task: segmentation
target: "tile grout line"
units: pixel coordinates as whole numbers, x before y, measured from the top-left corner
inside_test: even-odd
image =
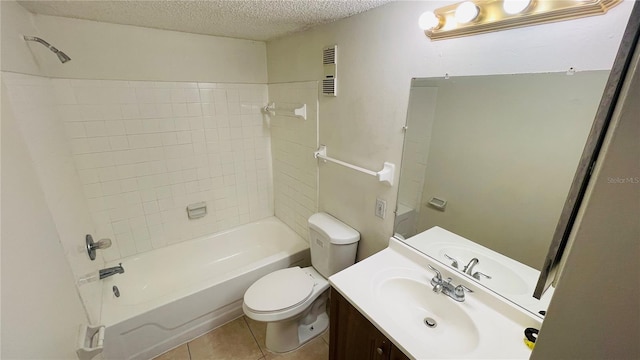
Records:
[[[242,317],[250,333],[262,355],[258,360],[261,360],[266,358],[266,356],[260,345],[248,321],[247,320],[246,316],[244,316]]]
[[[189,360],[192,360],[192,357],[190,351],[189,342],[186,343],[189,356]]]

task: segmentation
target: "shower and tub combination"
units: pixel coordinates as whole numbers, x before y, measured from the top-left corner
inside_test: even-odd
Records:
[[[309,244],[278,219],[271,217],[212,235],[169,246],[116,261],[126,270],[126,274],[113,276],[103,280],[102,321],[106,327],[104,355],[106,359],[150,359],[211,330],[242,315],[243,295],[250,285],[265,275],[283,268],[310,265]],[[119,297],[113,290],[114,285],[119,290]]]
[[[243,315],[243,297],[248,288],[262,277],[281,269],[292,267],[306,268],[312,264],[309,246],[301,229],[285,222],[290,219],[284,215],[284,222],[273,216],[273,207],[270,212],[252,209],[252,222],[213,234],[186,241],[188,237],[180,233],[181,241],[170,246],[166,243],[153,249],[110,257],[101,270],[86,279],[79,277],[78,286],[85,286],[90,281],[101,290],[102,296],[96,294],[99,322],[86,327],[94,330],[105,326],[99,332],[105,348],[101,349],[105,359],[150,359]],[[84,98],[94,89],[88,86],[105,86],[114,89],[128,89],[119,82],[102,81],[84,84],[82,80],[58,80],[58,84],[63,83],[78,85]],[[135,86],[143,89],[142,94],[148,93],[147,88],[156,89],[161,95],[170,90],[166,86],[174,86],[180,94],[188,83],[148,83],[136,82]],[[54,53],[62,63],[69,63],[70,57],[41,38],[24,35],[24,41],[40,43]],[[90,258],[95,260],[96,254],[111,245],[110,241],[86,239],[85,246]],[[247,85],[228,85],[204,84],[211,87],[201,87],[205,92],[226,91],[234,93],[237,102],[239,89],[245,89]],[[91,119],[70,119],[63,117],[64,125],[93,124]],[[247,100],[252,106],[267,99],[259,94]],[[116,232],[113,244],[116,250],[121,244]],[[91,355],[94,347],[89,345],[85,354]],[[170,221],[185,214],[175,212]],[[131,117],[115,120],[105,120],[125,122]],[[242,125],[253,126],[243,118]],[[258,93],[252,87],[246,93]],[[312,124],[316,120],[306,120],[304,124]],[[309,91],[316,96],[316,87]],[[259,149],[261,155],[268,149]],[[260,217],[253,217],[254,210]],[[76,102],[64,107],[76,106]],[[214,224],[213,229],[222,229]],[[71,94],[73,89],[65,88]],[[78,167],[75,171],[86,170]]]

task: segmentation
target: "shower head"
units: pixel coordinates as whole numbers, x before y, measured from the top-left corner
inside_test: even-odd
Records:
[[[64,63],[71,60],[72,59],[63,52],[62,51],[58,51],[56,54],[61,62]]]
[[[23,36],[24,40],[27,41],[32,41],[37,42],[43,45],[49,49],[56,54],[59,59],[62,63],[66,63],[66,62],[71,60],[72,59],[63,52],[54,47],[44,40],[38,37],[30,36]]]

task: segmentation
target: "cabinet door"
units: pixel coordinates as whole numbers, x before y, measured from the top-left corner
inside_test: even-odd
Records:
[[[411,359],[407,356],[399,349],[393,344],[391,344],[390,355],[389,360],[409,360]]]
[[[331,289],[330,328],[330,360],[389,360],[394,347],[389,340],[356,309],[336,291]],[[404,356],[398,349],[395,350]],[[403,357],[394,357],[399,360]]]

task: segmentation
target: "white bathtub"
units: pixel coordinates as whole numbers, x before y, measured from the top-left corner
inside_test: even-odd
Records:
[[[292,266],[308,266],[310,262],[308,243],[275,217],[272,217],[223,232],[177,244],[121,260],[125,273],[116,275],[104,280],[102,316],[102,322],[106,327],[104,355],[105,359],[149,359],[242,315],[242,298],[247,288],[259,278],[275,270]],[[114,285],[119,289],[120,297],[116,297],[112,289]]]

